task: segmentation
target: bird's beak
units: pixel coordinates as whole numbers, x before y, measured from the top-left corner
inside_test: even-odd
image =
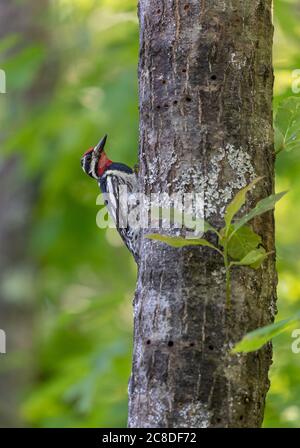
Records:
[[[107,138],[107,133],[100,141],[94,149],[94,153],[99,156],[104,149]]]

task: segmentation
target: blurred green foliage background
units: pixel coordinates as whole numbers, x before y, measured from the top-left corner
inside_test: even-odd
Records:
[[[127,384],[130,372],[132,335],[132,301],[135,285],[136,267],[114,230],[99,230],[96,226],[98,186],[82,173],[79,161],[83,152],[95,144],[104,133],[109,133],[108,152],[111,158],[133,165],[137,160],[138,121],[137,74],[138,48],[138,25],[135,0],[50,0],[39,14],[39,25],[43,38],[36,34],[26,43],[22,34],[15,31],[2,36],[0,43],[0,68],[5,70],[7,78],[7,95],[0,95],[1,148],[0,169],[14,156],[21,161],[15,181],[33,185],[34,194],[28,219],[30,225],[26,235],[26,263],[8,271],[2,279],[1,294],[7,304],[20,310],[24,306],[33,316],[31,339],[25,349],[16,347],[0,359],[0,381],[13,374],[21,375],[25,367],[30,370],[29,379],[17,393],[16,415],[11,418],[22,425],[42,427],[91,426],[125,426],[127,417]],[[298,209],[300,202],[299,149],[289,153],[280,153],[277,162],[277,190],[289,189],[290,193],[277,207],[277,233],[279,284],[279,317],[283,318],[299,310],[300,296],[300,241]],[[291,352],[291,334],[284,334],[274,341],[274,362],[271,372],[271,388],[267,402],[265,426],[300,427],[300,356]],[[292,71],[300,67],[300,4],[295,0],[274,0],[275,40],[274,44],[275,84],[275,107],[284,98],[292,95]],[[5,329],[5,314],[0,317],[0,327]],[[0,403],[0,427],[4,420]]]

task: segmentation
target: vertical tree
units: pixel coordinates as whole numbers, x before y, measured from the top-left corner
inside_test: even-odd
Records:
[[[272,115],[272,93],[273,85],[271,0],[187,0],[139,1],[140,37],[139,92],[140,96],[140,186],[143,193],[204,191],[205,218],[218,228],[223,225],[224,209],[236,192],[258,176],[265,176],[248,198],[246,209],[254,205],[255,201],[272,193],[274,182],[274,161]],[[129,427],[256,427],[262,424],[265,398],[269,386],[268,371],[271,361],[271,345],[253,354],[230,355],[230,347],[248,331],[271,322],[274,316],[276,288],[275,256],[269,257],[258,271],[243,266],[234,270],[232,281],[232,306],[229,311],[225,306],[225,274],[222,259],[206,248],[173,248],[144,238],[142,247],[134,309],[135,319],[133,365],[129,391]],[[266,251],[274,251],[274,224],[272,212],[252,221],[253,229],[261,235]],[[213,236],[208,237],[216,244]]]

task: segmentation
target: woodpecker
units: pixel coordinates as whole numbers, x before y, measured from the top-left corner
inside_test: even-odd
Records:
[[[81,165],[84,172],[91,177],[97,180],[99,188],[105,197],[105,203],[110,214],[122,239],[138,264],[139,258],[140,230],[135,226],[130,226],[127,219],[129,214],[140,204],[137,198],[137,172],[124,164],[111,161],[107,156],[104,149],[107,138],[106,134],[96,146],[89,149],[84,154],[81,159]],[[125,186],[128,194],[127,196],[122,195]]]

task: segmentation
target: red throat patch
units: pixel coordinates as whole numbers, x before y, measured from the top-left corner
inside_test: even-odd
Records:
[[[112,163],[112,161],[111,160],[107,158],[106,154],[103,151],[98,162],[97,173],[99,177],[101,177],[105,171]]]

